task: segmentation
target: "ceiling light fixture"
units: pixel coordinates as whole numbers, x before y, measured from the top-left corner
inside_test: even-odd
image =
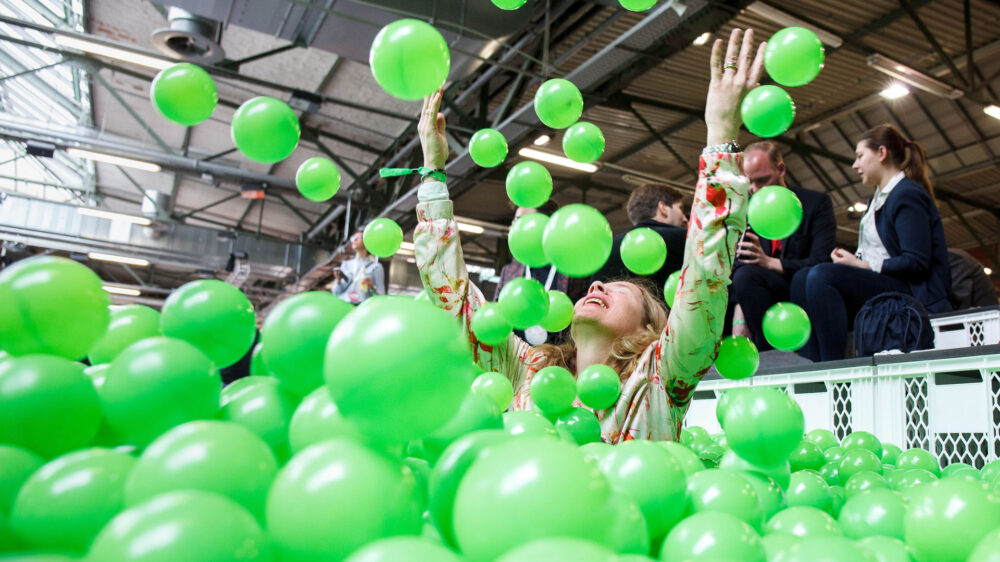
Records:
[[[1000,106],[995,105],[990,105],[984,107],[984,113],[993,118],[1000,120]]]
[[[599,169],[595,164],[587,164],[576,162],[567,158],[553,154],[529,148],[523,148],[518,151],[520,156],[546,162],[557,165],[589,173],[594,173]]]
[[[986,273],[986,275],[992,275],[992,269],[988,267],[984,267],[984,273]]]
[[[533,143],[534,145],[541,146],[548,144],[551,140],[551,136],[543,134],[536,139]]]
[[[130,288],[114,286],[110,285],[103,285],[102,288],[107,292],[113,294],[127,296],[139,296],[142,294],[140,290]]]
[[[457,224],[460,231],[466,232],[474,234],[481,234],[485,232],[485,229],[481,226],[458,222]]]
[[[86,39],[68,35],[56,34],[53,40],[60,46],[135,64],[155,69],[162,70],[177,64],[177,62],[144,54],[134,51],[114,46],[104,42]]]
[[[152,224],[152,220],[145,217],[140,217],[98,209],[87,207],[77,207],[78,214],[88,216],[118,221],[122,221],[144,226],[148,226]]]
[[[708,42],[711,37],[711,32],[704,32],[695,39],[692,44],[696,46],[700,46],[704,45]]]
[[[138,266],[148,266],[150,262],[147,260],[139,258],[134,258],[98,252],[89,252],[87,255],[89,259]]]
[[[415,250],[415,244],[411,242],[403,241],[400,245],[400,249],[412,251]]]
[[[909,89],[899,83],[895,83],[880,92],[881,96],[887,99],[897,99],[905,96],[910,93]]]
[[[757,1],[747,6],[746,11],[786,27],[803,27],[815,33],[822,43],[836,49],[843,45],[843,39],[836,35],[825,30],[816,27],[784,11],[769,5],[761,1]]]
[[[74,148],[67,148],[66,153],[73,156],[120,166],[127,167],[150,172],[160,172],[162,169],[160,165],[154,163],[116,156]]]
[[[872,54],[867,59],[867,64],[874,69],[893,77],[912,86],[937,96],[952,99],[956,99],[964,95],[964,91],[953,87],[929,75],[904,65],[880,54]]]

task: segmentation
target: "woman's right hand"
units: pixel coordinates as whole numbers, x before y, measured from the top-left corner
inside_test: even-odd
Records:
[[[445,132],[446,128],[446,120],[444,115],[439,112],[442,99],[443,92],[439,90],[424,100],[423,106],[418,126],[418,132],[424,155],[424,166],[437,170],[444,169],[450,150]]]
[[[761,43],[752,62],[750,58],[753,50],[753,30],[749,29],[744,33],[739,29],[733,29],[723,60],[722,39],[717,39],[714,43],[711,55],[711,80],[706,100],[705,119],[708,131],[707,145],[715,145],[737,140],[740,126],[740,105],[745,94],[758,84],[763,66],[763,59],[766,43]]]

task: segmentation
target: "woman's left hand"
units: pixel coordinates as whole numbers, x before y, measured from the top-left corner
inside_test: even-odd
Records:
[[[831,254],[832,263],[846,265],[862,269],[870,269],[869,264],[865,261],[860,260],[853,254],[841,248],[835,248]]]
[[[430,168],[439,170],[444,169],[450,150],[446,135],[446,120],[444,115],[439,111],[443,96],[443,92],[439,90],[424,100],[422,111],[418,125],[418,133],[420,138],[424,156],[424,166]]]

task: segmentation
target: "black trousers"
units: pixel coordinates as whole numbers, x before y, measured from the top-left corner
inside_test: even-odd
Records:
[[[762,320],[765,313],[770,307],[779,302],[789,301],[790,295],[790,281],[783,275],[756,265],[742,265],[734,271],[732,283],[732,290],[736,301],[742,309],[747,325],[753,336],[753,340],[759,351],[764,351],[773,349],[764,336],[762,330]]]

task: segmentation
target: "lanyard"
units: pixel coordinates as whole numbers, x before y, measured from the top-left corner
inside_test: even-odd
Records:
[[[553,266],[549,266],[550,270],[544,287],[546,291],[549,291],[553,283],[556,272],[555,268]],[[531,269],[526,264],[525,269],[525,278],[532,279],[531,273]]]

